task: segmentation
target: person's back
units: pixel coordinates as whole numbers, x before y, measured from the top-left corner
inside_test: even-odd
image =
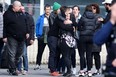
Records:
[[[95,26],[96,21],[96,18],[94,13],[90,12],[85,12],[81,19],[83,21],[80,23],[84,23],[82,24],[83,25],[79,24],[80,26],[79,27],[80,35],[91,36],[93,35],[96,24]]]

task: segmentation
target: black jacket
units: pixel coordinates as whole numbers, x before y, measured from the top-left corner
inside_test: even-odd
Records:
[[[31,45],[30,42],[30,40],[35,40],[35,35],[34,37],[35,31],[35,26],[33,17],[28,13],[26,11],[25,13],[27,25],[28,27],[29,25],[29,29],[30,33],[29,31],[30,36],[26,41],[27,46],[30,45]]]
[[[97,20],[99,19],[97,17],[94,13],[90,12],[85,12],[83,16],[81,18],[78,24],[78,27],[80,28],[78,28],[80,32],[80,36],[93,36],[94,33],[99,25],[97,24],[99,24]]]
[[[48,33],[48,38],[50,36],[59,37],[59,31],[60,29],[73,31],[73,26],[68,26],[62,23],[64,22],[60,19],[59,18],[58,16],[57,16],[54,21],[53,25],[50,29]]]
[[[18,41],[24,41],[26,37],[26,34],[29,33],[29,26],[27,26],[26,19],[24,14],[20,12],[15,12],[12,10],[12,6],[11,5],[5,13],[4,12],[3,18],[4,22],[3,35],[4,38],[11,37],[12,37]]]

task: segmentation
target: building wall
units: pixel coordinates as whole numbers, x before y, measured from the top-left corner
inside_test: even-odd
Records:
[[[34,44],[28,47],[28,54],[29,62],[31,63],[35,63],[36,61],[37,51],[38,47],[37,44],[37,40],[35,40]],[[42,59],[42,63],[46,64],[47,62],[48,64],[49,51],[49,49],[47,45],[44,51]],[[101,62],[104,63],[105,63],[106,59],[106,54],[107,56],[106,52],[106,48],[104,44],[102,47],[102,50],[100,54],[101,56]],[[76,49],[76,58],[77,64],[79,64],[79,60],[78,49]]]

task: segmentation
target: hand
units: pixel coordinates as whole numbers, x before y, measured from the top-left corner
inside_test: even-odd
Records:
[[[26,39],[28,39],[30,35],[27,33],[26,35]]]
[[[30,41],[31,46],[34,42],[34,40],[30,40]]]
[[[105,20],[101,17],[99,17],[98,20],[100,22],[104,21]]]
[[[65,19],[64,24],[72,24],[72,21],[70,20],[66,20]]]
[[[116,67],[116,59],[114,59],[112,63],[113,66]]]
[[[76,29],[73,25],[73,30],[75,33]]]
[[[6,43],[7,42],[7,38],[3,38],[3,42]]]

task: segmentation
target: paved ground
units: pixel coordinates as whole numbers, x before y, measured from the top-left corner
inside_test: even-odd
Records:
[[[42,65],[42,70],[33,70],[34,66],[35,65],[29,65],[29,70],[27,75],[20,75],[17,77],[52,77],[54,76],[50,76],[49,71],[47,67],[47,65]],[[0,77],[14,77],[16,76],[12,76],[8,74],[7,69],[0,69]],[[100,76],[92,76],[95,77],[103,77],[103,75],[98,75]],[[73,77],[79,77],[77,76],[70,76]],[[77,66],[77,71],[79,69]],[[58,77],[62,77],[64,76],[60,76]],[[94,69],[93,70],[94,72]]]

